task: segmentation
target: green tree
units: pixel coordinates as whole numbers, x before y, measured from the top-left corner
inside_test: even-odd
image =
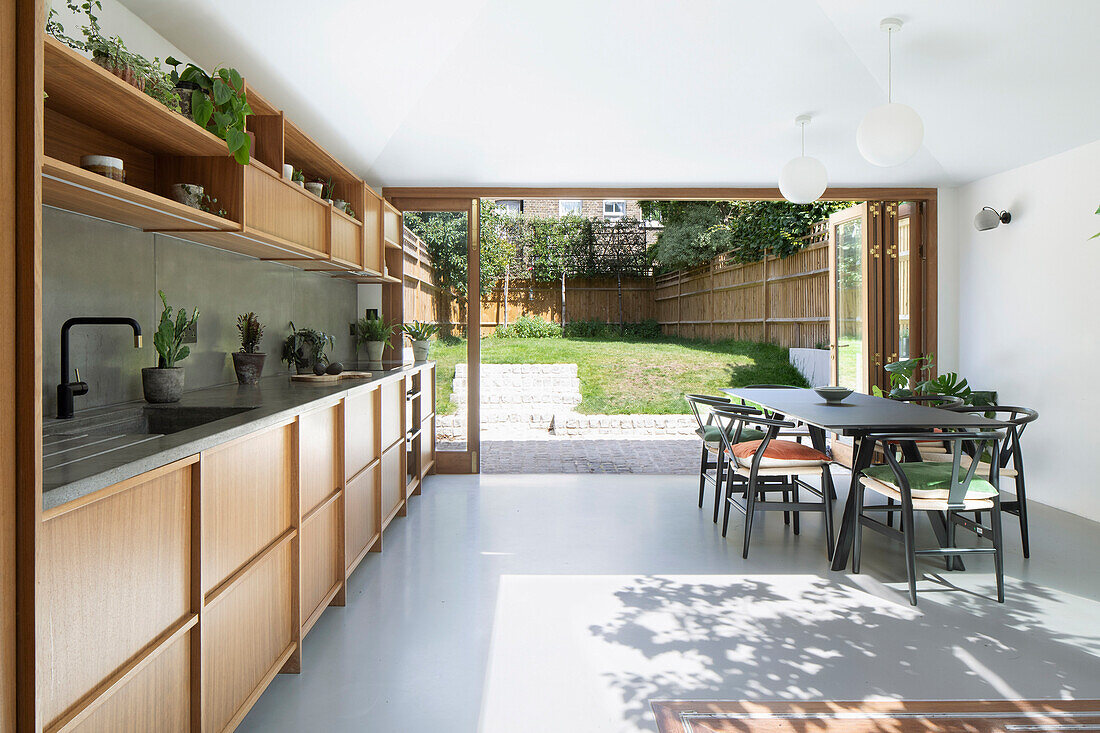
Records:
[[[751,262],[761,260],[766,253],[772,256],[785,257],[799,250],[804,236],[810,232],[814,223],[828,217],[830,213],[849,205],[842,202],[819,202],[803,205],[780,201],[641,201],[641,206],[644,218],[661,222],[664,227],[649,252],[651,260],[663,271],[698,266],[726,252],[737,262]]]
[[[432,259],[436,283],[441,288],[464,295],[467,294],[468,253],[467,246],[467,214],[456,212],[405,212],[403,224],[426,243]],[[513,246],[503,235],[509,219],[493,202],[481,201],[480,231],[480,289],[482,294],[488,293],[496,282],[503,277],[504,271],[513,253]]]

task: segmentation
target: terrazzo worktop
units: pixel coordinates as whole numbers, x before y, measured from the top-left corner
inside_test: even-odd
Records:
[[[424,362],[372,371],[371,376],[318,384],[291,380],[288,374],[263,378],[254,386],[225,385],[186,392],[180,402],[162,406],[152,405],[139,401],[81,411],[78,403],[75,418],[70,420],[46,419],[43,424],[43,511],[50,510],[109,486],[291,418],[312,403],[343,395],[400,377],[433,363]],[[168,434],[154,433],[156,421],[147,417],[152,411],[181,412],[206,422]],[[132,428],[142,422],[146,427]]]

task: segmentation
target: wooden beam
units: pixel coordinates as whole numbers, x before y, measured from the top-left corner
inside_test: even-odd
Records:
[[[468,273],[467,292],[472,295],[467,311],[467,450],[470,454],[471,473],[480,473],[480,296],[480,198],[470,198],[468,202],[467,234],[468,250]]]
[[[43,0],[15,0],[14,9],[14,27],[14,78],[5,77],[1,107],[15,109],[14,181],[6,190],[14,192],[15,249],[14,258],[14,325],[15,347],[11,353],[26,355],[14,361],[14,372],[5,372],[4,379],[15,398],[15,597],[16,665],[15,669],[16,721],[17,730],[36,731],[41,729],[36,669],[36,654],[38,593],[36,568],[42,509],[42,460],[41,437],[42,422],[41,329],[41,170],[43,143],[43,53],[45,14]],[[5,258],[5,267],[10,267],[11,259]]]
[[[492,186],[428,187],[387,187],[382,193],[397,206],[416,205],[404,210],[441,210],[430,208],[432,199],[497,198],[542,199],[601,199],[605,198],[675,200],[783,200],[778,188],[766,187],[515,187]],[[826,189],[822,200],[851,201],[894,201],[911,200],[915,201],[935,199],[936,188],[908,187],[838,187]]]

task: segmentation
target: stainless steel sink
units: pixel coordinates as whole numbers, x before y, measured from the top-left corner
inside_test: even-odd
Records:
[[[97,456],[239,414],[255,408],[247,407],[156,405],[145,405],[102,411],[91,411],[86,415],[67,420],[48,421],[43,430],[43,467],[45,471]]]

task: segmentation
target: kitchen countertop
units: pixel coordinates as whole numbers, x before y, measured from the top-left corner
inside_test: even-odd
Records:
[[[371,372],[372,377],[317,384],[291,380],[289,374],[262,378],[256,386],[225,385],[185,392],[181,400],[167,407],[225,408],[247,408],[242,412],[166,435],[147,435],[116,448],[101,439],[96,443],[102,450],[88,450],[88,455],[77,460],[44,460],[43,479],[43,510],[49,510],[114,484],[288,419],[301,412],[312,403],[340,396],[399,377],[433,363],[429,361]],[[90,424],[110,423],[113,417],[139,413],[147,403],[136,401],[81,411],[78,406],[75,420],[45,419],[42,433],[54,437],[78,434]],[[80,448],[79,437],[70,438]]]

